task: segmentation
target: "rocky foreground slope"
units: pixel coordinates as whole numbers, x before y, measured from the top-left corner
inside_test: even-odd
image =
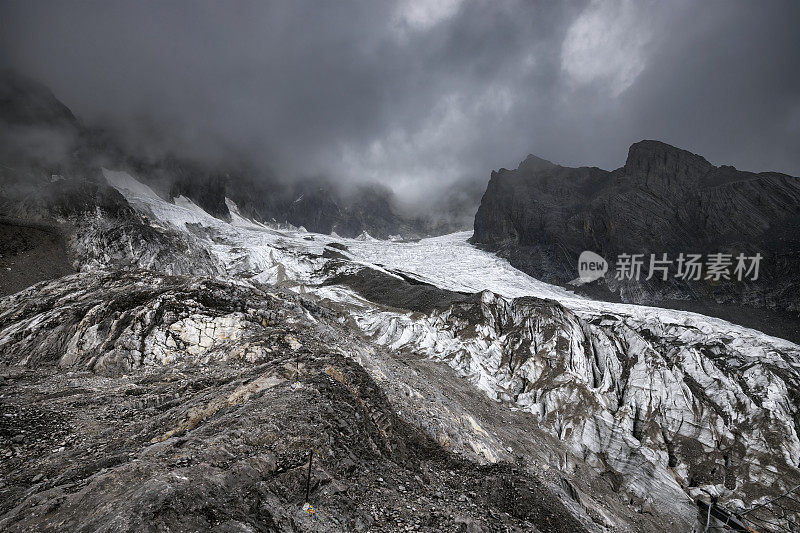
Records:
[[[741,171],[729,166],[715,166],[700,156],[657,141],[642,141],[630,146],[625,166],[610,172],[594,167],[567,168],[531,155],[514,170],[494,171],[475,218],[475,232],[471,242],[485,246],[510,260],[513,265],[537,278],[562,285],[576,278],[579,253],[585,250],[597,252],[610,263],[610,270],[593,288],[593,294],[640,303],[670,300],[741,306],[791,312],[787,323],[796,322],[800,305],[797,297],[800,280],[800,178],[772,172],[756,173]],[[651,280],[646,280],[650,254],[675,260],[681,254],[762,254],[758,279],[707,279],[704,271],[699,280],[677,278],[677,263],[672,263],[667,281],[661,281],[659,271]],[[640,279],[616,279],[614,265],[619,254],[643,254],[645,262]]]
[[[4,352],[2,430],[4,455],[0,526],[5,531],[92,531],[187,530],[236,531],[480,530],[484,524],[494,529],[565,531],[590,530],[590,521],[560,489],[510,463],[481,466],[447,452],[420,429],[401,418],[378,383],[356,361],[359,355],[369,357],[370,348],[340,323],[341,315],[294,294],[222,282],[143,273],[79,274],[39,286],[4,300],[0,319]],[[310,496],[318,511],[316,520],[303,513],[308,457],[313,449]]]
[[[62,183],[59,189],[81,199],[65,210],[58,194],[36,196],[14,205],[15,216],[45,220],[64,231],[67,252],[77,274],[42,283],[0,300],[0,356],[3,362],[0,431],[0,529],[57,531],[132,530],[147,522],[155,530],[276,531],[612,531],[703,530],[708,519],[696,502],[715,500],[720,509],[745,514],[761,532],[779,510],[784,524],[797,523],[797,507],[782,512],[768,501],[800,483],[800,348],[789,342],[697,314],[587,300],[533,279],[466,243],[465,233],[411,243],[350,239],[272,228],[241,217],[232,201],[230,223],[211,216],[185,197],[169,203],[126,173],[105,170],[102,181]],[[315,520],[303,512],[309,451],[314,450],[308,499],[318,511]]]

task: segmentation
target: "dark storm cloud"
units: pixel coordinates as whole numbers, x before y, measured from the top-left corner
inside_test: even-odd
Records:
[[[661,139],[702,154],[717,164],[731,163],[748,170],[777,170],[800,175],[800,52],[794,30],[800,19],[798,2],[689,1],[505,2],[442,0],[411,0],[395,2],[3,2],[0,11],[0,61],[46,83],[75,113],[89,123],[111,124],[133,143],[149,150],[173,150],[201,157],[223,157],[236,152],[285,177],[324,176],[340,181],[383,181],[409,199],[422,199],[460,179],[485,180],[492,168],[515,166],[529,151],[563,164],[617,167],[623,162],[628,144],[644,138]]]

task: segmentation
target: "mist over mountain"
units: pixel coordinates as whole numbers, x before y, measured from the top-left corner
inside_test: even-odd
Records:
[[[0,77],[0,121],[3,125],[2,142],[3,188],[7,193],[13,191],[34,193],[37,185],[52,180],[54,176],[68,176],[83,179],[98,175],[101,166],[124,167],[136,172],[167,200],[184,195],[215,216],[229,220],[231,215],[226,199],[232,201],[246,215],[260,221],[290,224],[321,233],[335,233],[351,237],[365,232],[379,238],[398,237],[416,238],[427,235],[444,233],[468,228],[482,190],[479,181],[417,204],[401,201],[391,189],[380,183],[339,183],[323,177],[290,180],[272,173],[236,154],[211,162],[201,157],[190,159],[169,153],[161,156],[136,151],[108,130],[88,128],[45,87],[8,69]]]
[[[613,170],[624,163],[624,147],[643,139],[657,139],[739,168],[766,169],[800,176],[798,149],[800,92],[796,27],[800,6],[789,0],[769,0],[766,4],[736,1],[687,2],[576,1],[560,2],[480,2],[409,0],[394,2],[345,2],[345,6],[303,2],[245,2],[233,9],[217,2],[182,3],[82,1],[75,3],[2,2],[1,7],[0,66],[10,67],[45,85],[88,127],[110,130],[127,151],[156,161],[168,156],[224,168],[243,162],[255,165],[258,174],[291,181],[319,177],[334,184],[380,184],[392,190],[405,205],[424,206],[430,198],[443,198],[466,183],[483,182],[490,172],[533,152],[568,166],[590,165]]]

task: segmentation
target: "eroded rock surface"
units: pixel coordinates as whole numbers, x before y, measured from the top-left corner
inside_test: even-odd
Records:
[[[348,355],[374,353],[367,342],[347,330],[338,312],[292,294],[198,278],[167,277],[143,273],[79,274],[48,282],[1,301],[0,338],[4,366],[0,429],[0,527],[5,531],[139,531],[144,523],[148,529],[231,531],[595,531],[598,527],[582,506],[564,491],[562,478],[548,479],[514,463],[480,464],[454,455],[417,427],[404,420],[376,381]],[[309,451],[314,451],[309,494],[319,513],[314,521],[302,511]]]
[[[447,363],[495,399],[535,414],[538,425],[565,442],[568,449],[614,481],[615,488],[641,501],[646,508],[673,506],[676,514],[681,513],[679,503],[702,494],[714,494],[735,505],[761,497],[767,487],[780,486],[786,491],[800,481],[800,449],[797,392],[800,388],[800,352],[790,344],[782,349],[767,345],[754,345],[731,337],[675,325],[644,323],[608,315],[585,320],[554,302],[532,298],[504,299],[486,291],[479,302],[465,301],[421,317],[389,311],[364,311],[356,321],[379,344],[424,354]]]

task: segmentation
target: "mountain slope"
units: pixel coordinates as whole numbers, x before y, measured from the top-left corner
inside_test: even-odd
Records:
[[[33,384],[27,372],[6,372],[1,433],[15,439],[4,462],[0,526],[5,531],[77,531],[103,529],[138,531],[142,527],[188,530],[235,531],[349,531],[376,528],[385,531],[405,531],[405,525],[442,530],[485,524],[517,531],[592,531],[588,518],[575,515],[562,492],[510,465],[479,465],[446,452],[422,432],[399,417],[375,380],[348,356],[361,342],[338,323],[336,314],[296,295],[195,278],[169,277],[141,273],[79,274],[38,286],[4,301],[0,313],[4,361],[37,373]],[[315,521],[299,510],[304,500],[308,453],[313,450],[311,494],[319,515]]]

